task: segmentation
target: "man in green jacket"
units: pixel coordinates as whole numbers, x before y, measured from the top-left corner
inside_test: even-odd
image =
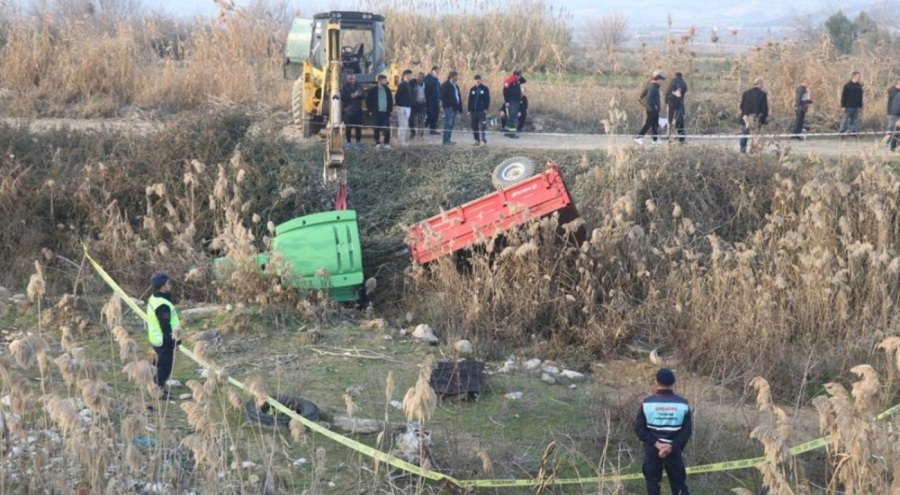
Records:
[[[169,396],[165,386],[171,374],[173,366],[175,349],[180,343],[180,335],[181,327],[179,317],[171,298],[172,283],[169,277],[163,272],[156,272],[151,279],[153,293],[148,300],[147,309],[147,331],[148,339],[157,355],[156,364],[157,371],[156,382],[161,391],[160,400],[168,400]]]

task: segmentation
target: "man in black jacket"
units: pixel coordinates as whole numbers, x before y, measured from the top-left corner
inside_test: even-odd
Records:
[[[518,138],[518,133],[519,129],[517,125],[518,121],[523,93],[521,85],[526,82],[521,70],[517,69],[503,81],[503,93],[506,117],[505,137]]]
[[[767,122],[768,110],[767,94],[762,90],[763,80],[760,76],[754,80],[754,87],[748,90],[743,93],[740,107],[743,127],[740,142],[740,149],[741,153],[745,153],[747,148],[748,140],[748,136],[751,131],[756,131]]]
[[[487,145],[486,137],[487,113],[490,107],[490,93],[488,87],[482,84],[482,80],[480,75],[474,75],[474,85],[470,90],[467,105],[467,109],[470,115],[473,134],[475,141],[474,146]]]
[[[351,131],[355,129],[355,144],[357,148],[361,148],[361,130],[363,114],[362,109],[363,94],[361,88],[357,82],[355,74],[351,73],[346,75],[346,80],[341,89],[341,98],[347,117],[345,130],[346,146],[348,148],[352,147],[351,138]]]
[[[447,79],[441,86],[441,102],[444,113],[444,123],[442,145],[453,145],[457,143],[451,141],[452,131],[455,125],[457,115],[463,111],[460,90],[457,83],[459,74],[455,71],[450,71]]]
[[[861,78],[861,74],[857,71],[853,71],[849,82],[844,85],[841,97],[841,107],[845,111],[839,125],[839,133],[843,134],[848,128],[851,133],[855,134],[857,131],[857,125],[859,113],[863,107],[863,88],[860,82]]]
[[[900,128],[897,127],[900,122],[900,79],[898,79],[888,92],[888,125],[887,130],[889,138],[888,147],[889,151],[895,151],[900,141]]]
[[[682,454],[692,434],[693,425],[691,409],[686,399],[674,393],[673,388],[675,381],[674,372],[668,368],[660,368],[656,375],[656,390],[654,394],[647,397],[643,400],[635,421],[635,433],[644,445],[643,471],[648,495],[660,495],[663,469],[668,476],[673,495],[689,495],[686,483],[686,470]]]
[[[435,135],[439,134],[436,128],[441,105],[441,83],[438,77],[441,69],[437,66],[433,66],[429,74],[424,79],[426,103],[426,125],[430,130],[430,135]]]
[[[643,145],[643,136],[650,130],[653,144],[658,144],[659,111],[661,103],[659,86],[665,78],[663,74],[659,71],[655,71],[652,77],[641,94],[640,100],[644,103],[645,117],[643,125],[634,140],[639,145]]]
[[[681,72],[676,72],[674,78],[670,83],[666,92],[666,100],[668,112],[669,140],[676,131],[679,136],[679,142],[683,144],[685,140],[684,120],[685,114],[684,97],[688,90],[687,85],[684,80]]]
[[[390,117],[393,107],[394,102],[392,93],[387,86],[387,78],[384,74],[377,77],[377,86],[369,91],[366,100],[368,110],[373,116],[374,138],[376,148],[390,150]],[[383,134],[384,144],[381,143],[380,138]]]
[[[795,113],[796,117],[792,131],[791,139],[802,140],[802,133],[805,120],[805,116],[809,108],[813,103],[809,95],[808,87],[809,85],[809,79],[804,77],[797,88],[795,94]]]
[[[413,94],[410,82],[413,72],[408,69],[403,71],[395,96],[395,105],[397,110],[398,136],[399,143],[401,147],[408,147],[409,125],[412,107],[414,103]]]

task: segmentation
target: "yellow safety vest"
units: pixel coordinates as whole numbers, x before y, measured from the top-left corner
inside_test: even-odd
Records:
[[[153,295],[149,298],[147,308],[147,334],[150,344],[155,347],[163,346],[164,338],[162,328],[156,313],[156,309],[162,306],[168,306],[170,314],[170,325],[173,332],[180,329],[180,322],[177,311],[172,303],[167,299]]]

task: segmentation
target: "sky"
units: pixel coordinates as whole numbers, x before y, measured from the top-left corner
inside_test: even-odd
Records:
[[[564,8],[572,14],[573,24],[577,25],[578,21],[615,12],[620,13],[628,19],[630,28],[634,29],[643,26],[667,26],[667,18],[671,15],[673,27],[685,29],[691,26],[716,27],[723,29],[734,27],[767,27],[784,25],[797,17],[812,17],[822,19],[842,8],[847,15],[854,15],[861,10],[869,10],[885,5],[890,6],[895,0],[721,0],[714,2],[707,0],[681,0],[674,2],[663,0],[546,0],[549,4]],[[214,0],[142,0],[143,6],[149,10],[159,10],[179,16],[214,16],[217,12]],[[340,0],[287,0],[291,10],[299,9],[305,14],[328,10],[355,10],[359,2]],[[251,0],[233,0],[238,6],[248,4]],[[279,0],[272,0],[273,5]]]

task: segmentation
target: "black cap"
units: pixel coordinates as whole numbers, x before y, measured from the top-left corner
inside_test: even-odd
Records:
[[[656,380],[658,384],[663,386],[670,387],[675,384],[675,376],[674,371],[669,368],[660,368],[656,374]]]
[[[169,279],[168,275],[164,272],[155,272],[151,279],[151,285],[157,288],[161,287],[167,283]]]

